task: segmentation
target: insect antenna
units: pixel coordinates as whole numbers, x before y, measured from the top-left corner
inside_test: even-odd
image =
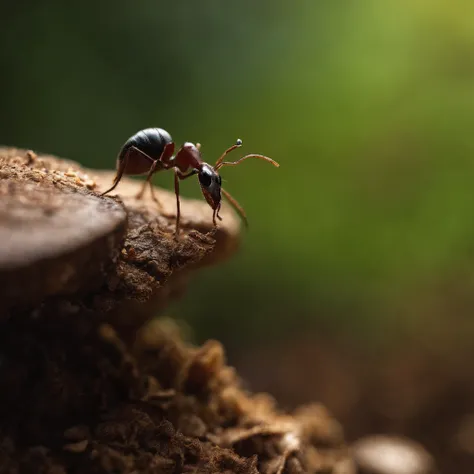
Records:
[[[215,166],[213,167],[217,170],[220,167],[223,160],[227,154],[239,147],[242,146],[242,141],[241,139],[237,139],[236,143],[232,146],[226,150],[224,152],[219,158],[216,162]]]
[[[276,167],[280,167],[279,163],[264,155],[256,154],[250,154],[245,156],[234,162],[228,162],[218,161],[213,169],[217,170],[224,166],[235,166],[237,165],[246,159],[251,158],[255,158],[260,159],[266,161],[270,163]]]

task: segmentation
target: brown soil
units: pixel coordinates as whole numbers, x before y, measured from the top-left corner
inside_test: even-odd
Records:
[[[355,471],[345,447],[340,427],[321,405],[312,404],[287,414],[278,409],[270,395],[245,392],[237,373],[225,364],[223,347],[215,340],[198,347],[187,345],[171,322],[150,318],[185,290],[185,283],[196,268],[228,258],[238,248],[239,222],[227,208],[222,212],[224,219],[217,232],[212,232],[211,212],[205,203],[183,200],[183,232],[178,242],[173,239],[175,202],[173,194],[157,190],[162,209],[149,198],[138,202],[134,197],[140,186],[136,181],[124,180],[117,189],[118,197],[99,197],[113,177],[113,173],[85,170],[74,163],[15,149],[0,149],[0,237],[9,244],[0,251],[0,400],[0,474],[38,473],[51,474],[223,472],[248,473],[297,473],[301,472],[349,474]]]
[[[339,425],[318,405],[299,409],[293,417],[278,413],[270,396],[246,394],[233,369],[225,366],[222,346],[217,341],[210,341],[200,348],[187,346],[162,322],[151,323],[141,330],[133,348],[127,349],[110,325],[92,325],[89,318],[65,313],[60,316],[43,314],[32,320],[15,320],[0,337],[3,358],[0,376],[4,389],[0,395],[1,439],[0,444],[0,472],[73,473],[250,472],[330,472],[335,465],[347,462]]]

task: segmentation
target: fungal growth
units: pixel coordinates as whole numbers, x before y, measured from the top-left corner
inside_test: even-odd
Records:
[[[148,185],[150,188],[152,197],[159,206],[160,204],[154,193],[151,181],[153,174],[159,171],[174,169],[174,184],[177,210],[175,235],[176,239],[179,234],[181,210],[180,212],[179,182],[197,174],[202,193],[206,201],[213,210],[213,225],[217,228],[217,219],[222,220],[219,214],[223,195],[238,213],[247,227],[248,223],[244,209],[227,191],[222,188],[222,181],[218,170],[224,166],[235,166],[249,158],[257,158],[268,162],[279,168],[279,163],[264,155],[258,154],[249,154],[233,162],[223,160],[232,151],[242,146],[242,140],[238,139],[234,145],[225,150],[213,166],[203,161],[200,149],[202,145],[185,142],[174,156],[175,145],[170,134],[161,128],[149,128],[140,131],[128,139],[122,147],[117,160],[117,172],[112,186],[101,195],[109,194],[119,183],[123,175],[134,175],[147,174],[146,180],[136,198],[141,199]]]

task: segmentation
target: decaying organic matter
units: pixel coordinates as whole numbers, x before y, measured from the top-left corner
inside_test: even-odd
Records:
[[[110,325],[96,325],[86,317],[75,318],[65,313],[64,318],[43,316],[33,321],[13,321],[8,333],[0,336],[3,355],[0,378],[7,390],[0,393],[0,422],[2,437],[0,444],[0,472],[91,473],[233,472],[244,473],[352,472],[347,469],[332,472],[336,465],[350,467],[340,428],[321,406],[316,405],[300,409],[292,417],[279,412],[269,395],[245,393],[233,368],[225,365],[223,349],[217,341],[210,341],[200,348],[186,345],[168,321],[153,321],[141,329],[133,347],[127,348]]]
[[[199,348],[186,344],[172,321],[151,318],[183,291],[191,270],[226,259],[237,249],[239,240],[238,220],[230,210],[223,208],[223,222],[214,234],[207,204],[183,199],[181,239],[174,240],[175,195],[156,189],[162,208],[149,198],[139,202],[135,198],[141,183],[123,179],[118,197],[99,197],[113,176],[113,172],[86,170],[72,162],[16,149],[0,149],[0,300],[0,474],[40,473],[45,474],[148,474],[189,472],[202,473],[283,473],[354,474],[354,466],[347,451],[339,424],[318,404],[303,407],[290,414],[281,411],[269,394],[253,394],[245,390],[235,370],[225,364],[224,350],[218,341],[209,341]]]

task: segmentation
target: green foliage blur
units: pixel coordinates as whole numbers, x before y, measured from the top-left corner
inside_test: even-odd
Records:
[[[201,272],[184,300],[171,309],[173,314],[188,319],[200,338],[219,337],[229,345],[278,337],[312,327],[338,331],[375,344],[404,334],[450,336],[454,345],[473,336],[474,297],[474,140],[471,134],[474,121],[474,3],[466,1],[436,2],[425,0],[250,1],[226,2],[211,0],[198,1],[84,2],[77,4],[56,1],[19,2],[1,6],[0,143],[61,155],[95,168],[113,168],[118,150],[128,137],[143,127],[158,126],[169,130],[176,142],[201,142],[205,159],[211,162],[239,137],[244,141],[242,152],[265,153],[281,163],[279,170],[257,160],[222,170],[227,189],[245,206],[251,225],[239,254],[224,265]],[[198,184],[193,180],[183,183],[183,195],[199,198]],[[172,177],[166,173],[156,176],[155,183],[171,189]]]

